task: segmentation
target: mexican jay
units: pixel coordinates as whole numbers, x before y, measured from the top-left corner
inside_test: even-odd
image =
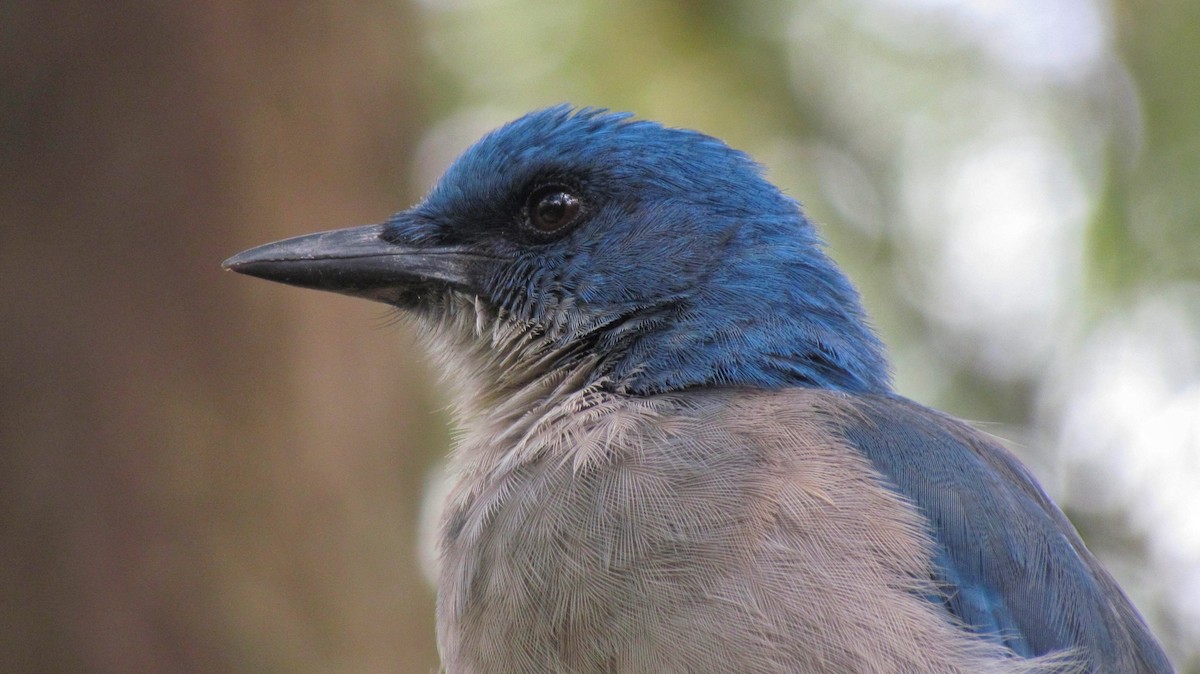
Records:
[[[709,136],[603,111],[562,106],[533,112],[485,136],[454,163],[422,202],[381,224],[302,236],[248,250],[226,261],[226,267],[252,276],[384,302],[410,314],[458,390],[456,409],[463,431],[451,458],[454,484],[441,520],[437,618],[441,658],[449,673],[804,673],[1169,672],[1172,668],[1136,610],[1021,462],[985,433],[892,392],[884,349],[866,322],[857,292],[831,260],[798,204],[764,179],[753,160]]]

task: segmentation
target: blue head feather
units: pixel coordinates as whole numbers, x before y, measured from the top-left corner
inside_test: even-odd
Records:
[[[502,260],[475,291],[505,316],[562,342],[587,340],[590,350],[604,355],[595,373],[618,391],[646,394],[710,385],[774,388],[799,385],[857,392],[889,390],[889,377],[881,344],[866,325],[857,292],[824,252],[817,234],[796,203],[767,181],[755,161],[712,137],[600,110],[560,106],[534,112],[490,133],[466,151],[450,168],[421,205],[392,223],[388,238],[399,241],[458,245]],[[534,237],[522,223],[528,219],[528,195],[548,184],[561,185],[579,196],[583,212],[570,230],[552,237]]]

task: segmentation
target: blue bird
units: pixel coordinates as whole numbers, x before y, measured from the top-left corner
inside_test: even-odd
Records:
[[[1171,666],[1137,611],[1023,465],[988,435],[893,392],[882,345],[867,325],[857,292],[823,250],[818,235],[797,204],[763,178],[758,164],[712,137],[600,110],[560,106],[529,114],[483,137],[451,166],[424,201],[381,224],[301,236],[252,249],[226,260],[225,267],[251,276],[380,301],[409,312],[455,384],[462,435],[452,455],[453,486],[441,521],[437,619],[440,651],[448,673],[884,672],[1171,672]]]

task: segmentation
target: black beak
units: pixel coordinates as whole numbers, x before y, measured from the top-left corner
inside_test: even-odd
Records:
[[[469,293],[477,293],[482,277],[498,260],[453,246],[409,245],[390,241],[382,236],[393,225],[373,225],[322,232],[287,239],[249,249],[231,257],[222,264],[224,268],[248,275],[301,287],[335,292],[406,307],[414,306],[427,293],[453,288]]]

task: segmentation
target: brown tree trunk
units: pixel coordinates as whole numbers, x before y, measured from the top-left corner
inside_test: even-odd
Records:
[[[413,10],[396,1],[339,4],[119,3],[8,3],[0,13],[0,259],[3,317],[0,338],[0,670],[16,672],[429,671],[434,667],[432,595],[417,577],[412,526],[427,461],[413,447],[438,445],[440,422],[424,411],[427,373],[405,359],[413,349],[404,331],[373,329],[381,310],[361,302],[274,286],[221,272],[219,261],[242,248],[290,234],[379,220],[414,196],[403,188],[418,125]]]

